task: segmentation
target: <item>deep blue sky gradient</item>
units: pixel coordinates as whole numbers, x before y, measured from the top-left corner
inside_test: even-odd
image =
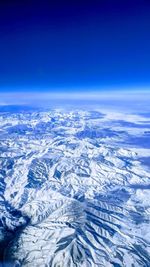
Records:
[[[45,90],[53,91],[60,90],[70,90],[92,88],[103,88],[142,87],[150,85],[150,0],[121,0],[65,1],[34,1],[30,0],[22,1],[5,0],[0,2],[0,91],[14,91],[18,90],[22,91]]]

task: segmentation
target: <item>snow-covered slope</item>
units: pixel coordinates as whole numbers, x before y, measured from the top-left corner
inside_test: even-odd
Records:
[[[149,199],[150,177],[148,162],[150,157],[150,127],[148,117],[130,114],[108,113],[104,114],[99,111],[65,110],[54,110],[50,111],[26,111],[18,113],[6,112],[0,114],[0,149],[1,153],[0,162],[0,236],[1,260],[5,266],[32,266],[68,267],[125,266],[150,266],[150,249],[149,245],[150,235],[150,203]]]

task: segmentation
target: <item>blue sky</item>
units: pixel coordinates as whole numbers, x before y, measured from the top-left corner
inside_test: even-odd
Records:
[[[116,88],[149,88],[150,82],[150,53],[149,49],[150,45],[150,2],[145,0],[127,0],[67,1],[6,1],[0,3],[0,91],[37,91],[42,92],[43,90],[51,92],[64,91],[97,90],[110,90]]]

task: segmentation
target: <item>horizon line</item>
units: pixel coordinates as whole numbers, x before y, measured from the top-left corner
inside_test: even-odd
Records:
[[[86,101],[111,101],[109,100],[118,101],[127,101],[125,100],[131,101],[135,101],[150,100],[150,89],[148,90],[122,90],[100,91],[93,91],[65,92],[67,91],[61,92],[50,92],[46,91],[40,92],[11,92],[0,92],[0,104],[1,106],[6,105],[32,105],[30,104],[39,105],[46,103],[45,104],[49,101],[68,101],[66,100],[74,101],[72,100],[85,102]]]

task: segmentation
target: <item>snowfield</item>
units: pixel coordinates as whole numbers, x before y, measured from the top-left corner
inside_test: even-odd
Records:
[[[28,110],[20,112],[9,112],[5,111],[0,113],[0,253],[2,266],[47,267],[142,267],[150,267],[150,131],[150,115],[145,115],[103,112],[97,110],[87,111],[78,109],[74,110],[55,109],[43,111]]]

